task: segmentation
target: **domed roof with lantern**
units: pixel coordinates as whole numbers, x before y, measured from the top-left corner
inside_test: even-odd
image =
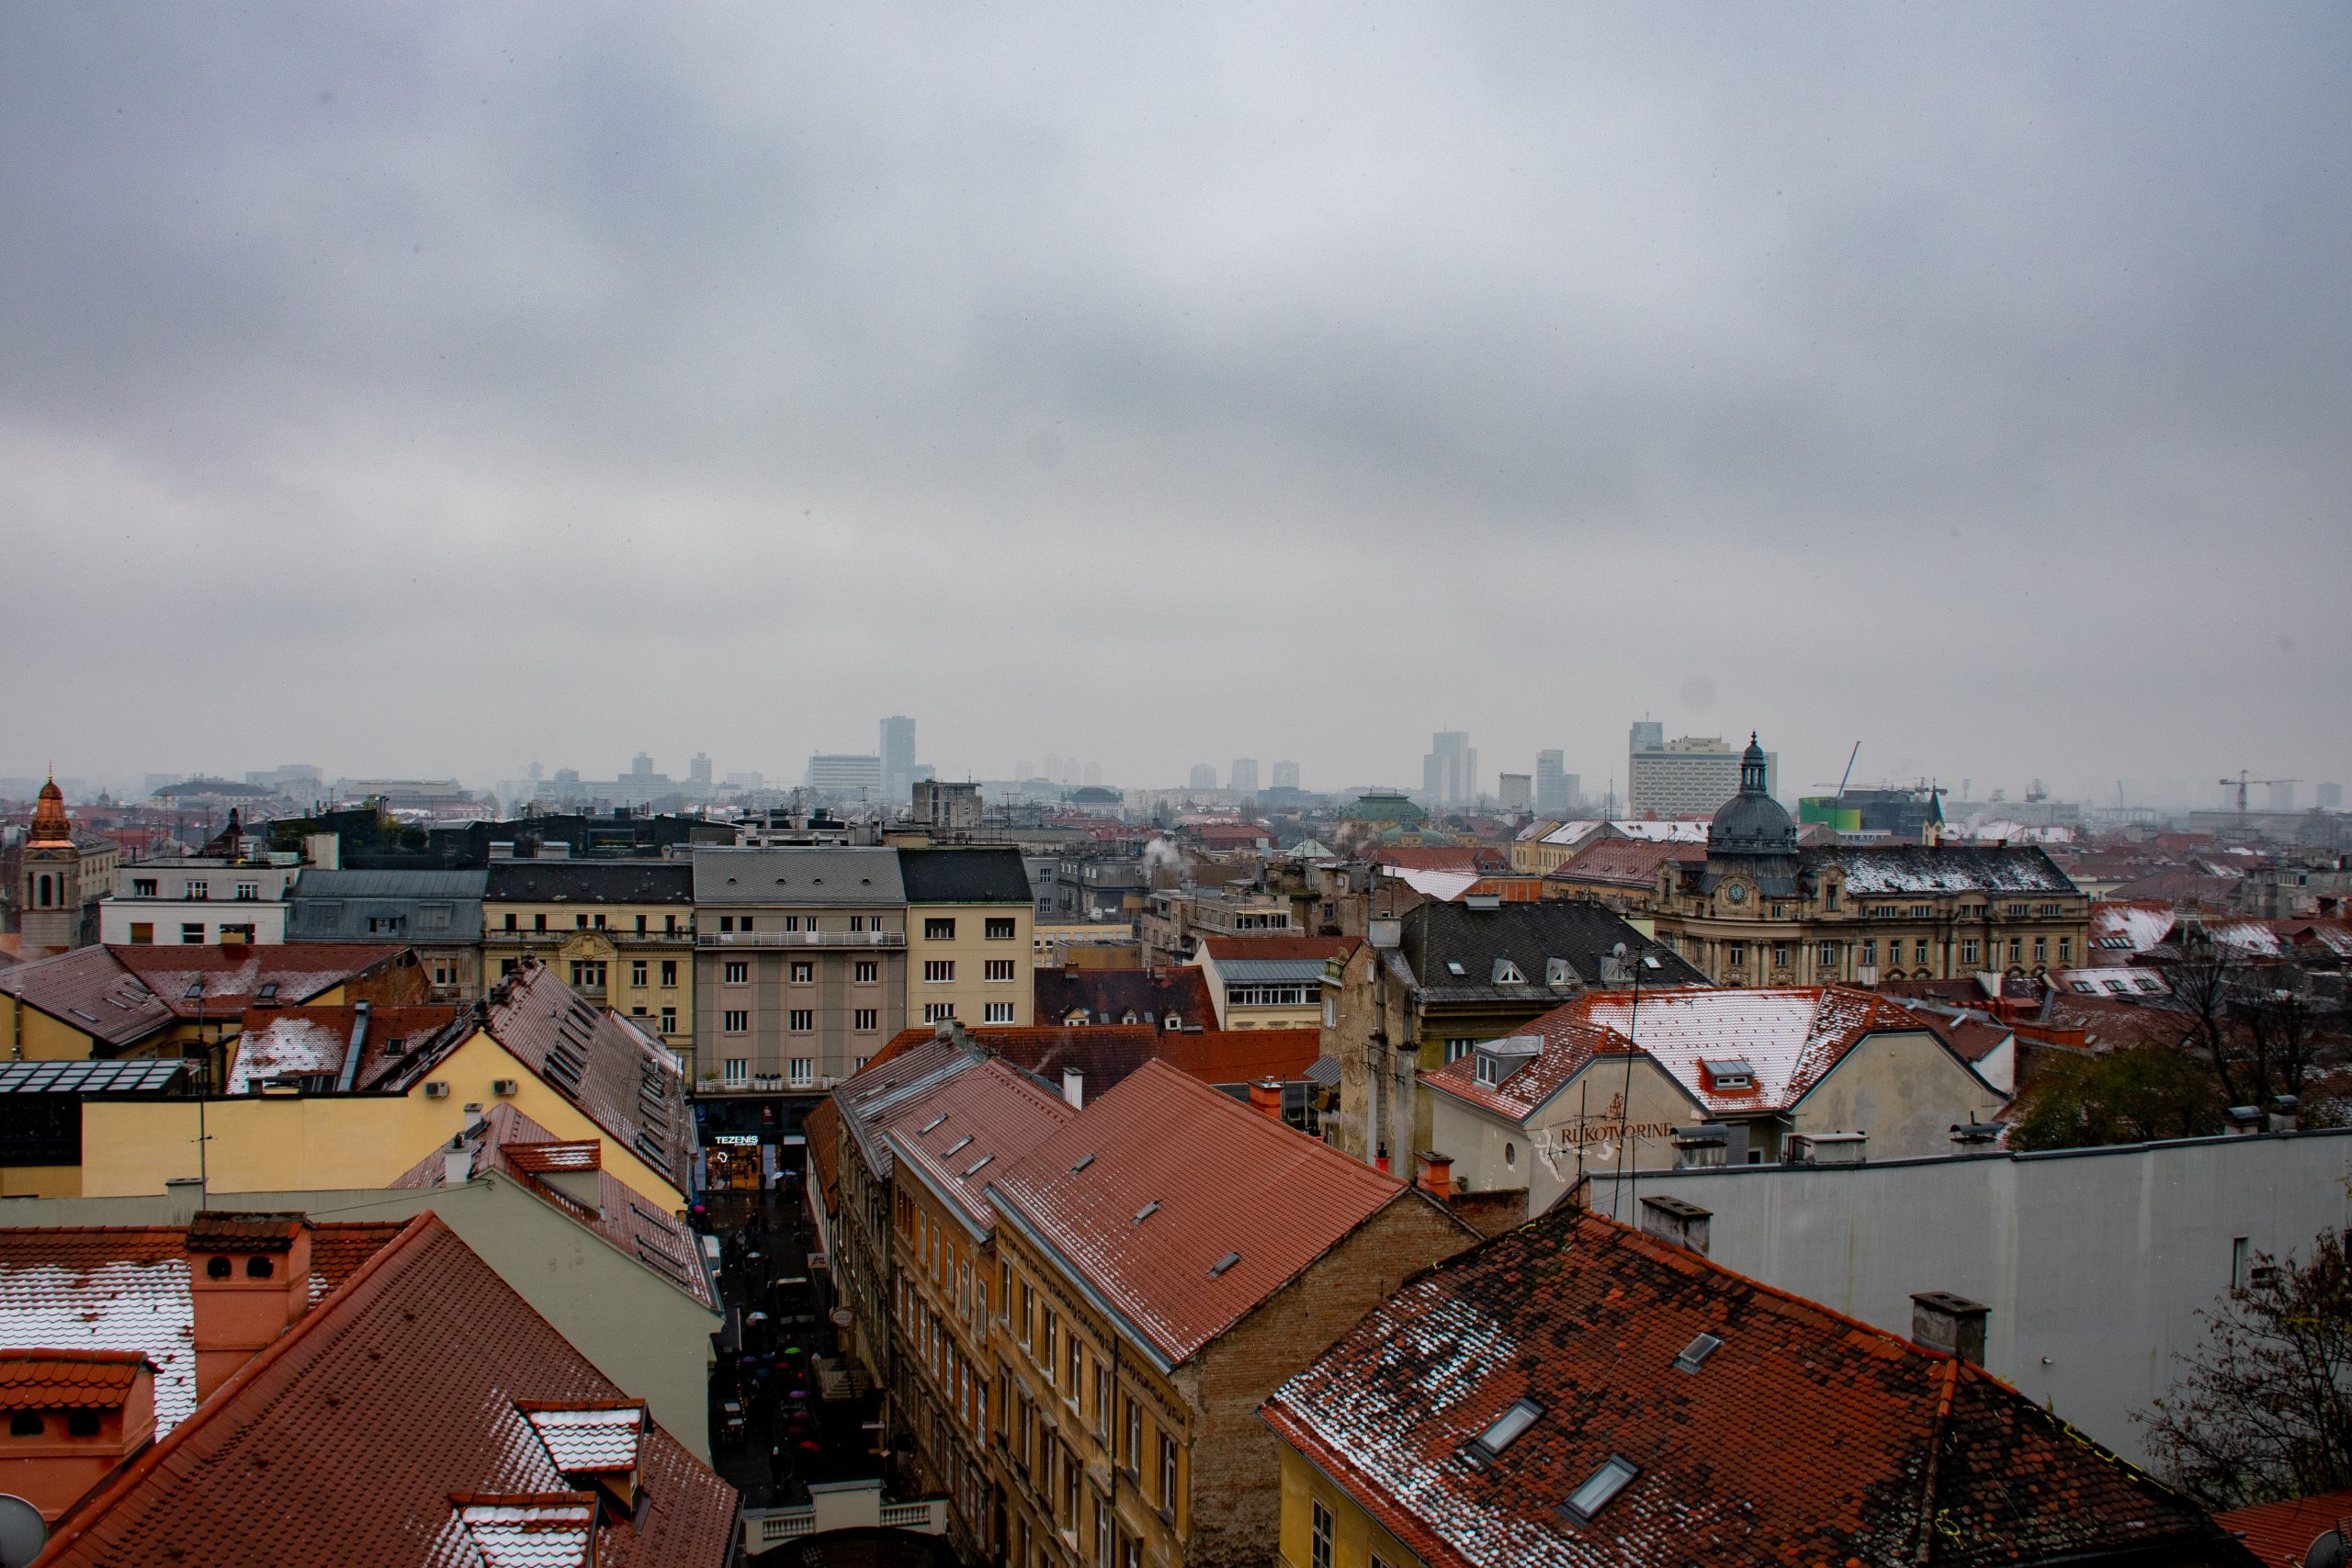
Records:
[[[1797,827],[1785,808],[1769,794],[1766,755],[1753,732],[1742,757],[1740,792],[1717,810],[1709,828],[1709,855],[1793,855],[1797,849]]]
[[[73,840],[71,824],[65,814],[62,793],[51,776],[41,787],[38,794],[36,809],[29,827],[28,839],[29,843],[69,843]]]

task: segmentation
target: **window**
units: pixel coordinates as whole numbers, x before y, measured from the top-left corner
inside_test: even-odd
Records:
[[[879,1026],[877,1009],[859,1009],[853,1011],[853,1030],[858,1032],[877,1032]]]
[[[847,931],[854,932],[863,932],[865,928],[865,917],[855,915],[848,916]],[[876,917],[877,923],[875,929],[879,930],[878,917]]]
[[[726,1058],[723,1063],[723,1079],[726,1084],[739,1086],[748,1082],[748,1060],[741,1058]]]
[[[571,964],[571,983],[574,988],[603,989],[606,983],[605,964],[600,961],[575,961]]]
[[[510,931],[517,931],[518,924],[518,918],[516,912],[509,911],[504,914],[503,920],[503,930]]]
[[[647,934],[648,925],[648,917],[642,914],[635,916],[635,935],[643,936]]]
[[[1110,1426],[1110,1381],[1106,1366],[1098,1359],[1092,1366],[1092,1393],[1093,1424],[1095,1431],[1107,1438]]]
[[[664,935],[677,935],[677,916],[673,914],[664,914]]]
[[[677,985],[678,965],[675,960],[665,960],[661,963],[661,985],[664,987],[673,987]]]
[[[191,901],[204,901],[209,899],[208,884],[205,880],[188,880],[185,886],[185,897]]]
[[[926,918],[923,923],[924,940],[928,942],[951,942],[955,940],[956,921],[951,918]]]
[[[1531,1400],[1518,1399],[1470,1442],[1464,1453],[1473,1463],[1483,1465],[1499,1455],[1513,1442],[1526,1432],[1543,1416],[1543,1407]]]
[[[630,983],[633,987],[642,988],[648,987],[650,976],[650,964],[646,961],[632,961],[630,966]]]
[[[815,1027],[815,1011],[809,1009],[789,1010],[787,1016],[787,1028],[789,1032],[798,1033],[813,1032]]]
[[[1745,944],[1740,942],[1726,943],[1727,962],[1730,968],[1736,969],[1743,968],[1745,964]]]
[[[923,966],[923,979],[925,983],[951,983],[955,977],[955,964],[953,960],[925,960]]]
[[[788,1076],[790,1083],[796,1086],[807,1086],[813,1082],[813,1059],[807,1057],[790,1057]]]
[[[878,960],[860,960],[854,963],[853,982],[863,986],[878,983]]]
[[[10,1413],[10,1436],[15,1437],[40,1437],[44,1431],[44,1422],[40,1412],[21,1410]]]
[[[984,923],[984,938],[989,941],[1016,941],[1016,921],[1010,918],[989,918]]]
[[[1056,1372],[1058,1323],[1057,1314],[1050,1309],[1046,1309],[1042,1314],[1041,1344],[1038,1363],[1046,1382],[1050,1383]]]
[[[2071,937],[2060,937],[2059,942],[2059,959],[2062,964],[2071,963]]]
[[[1839,907],[1839,888],[1834,884],[1829,884],[1825,889],[1825,906],[1826,912],[1837,913]]]
[[[984,980],[990,982],[1010,982],[1015,979],[1015,962],[1009,959],[991,959],[984,962]]]
[[[2009,942],[2009,962],[2013,964],[2021,962],[2022,939],[2013,937]]]
[[[814,983],[814,964],[808,961],[796,961],[789,965],[789,982],[795,985],[809,985]]]
[[[1334,1517],[1320,1500],[1314,1500],[1312,1506],[1310,1552],[1312,1568],[1333,1568]]]
[[[1141,1407],[1132,1397],[1126,1401],[1126,1415],[1124,1452],[1121,1456],[1125,1467],[1131,1474],[1136,1472],[1141,1448]]]
[[[1926,919],[1931,917],[1931,907],[1926,904],[1916,904],[1911,907],[1911,918],[1915,919]]]
[[[749,1032],[749,1012],[743,1010],[731,1010],[722,1012],[722,1032],[738,1034]]]
[[[1864,940],[1861,944],[1860,964],[1874,967],[1877,961],[1876,940]]]
[[[1961,943],[1961,958],[1964,965],[1974,966],[1979,961],[1980,945],[1978,940],[1971,938],[1962,940]]]
[[[1922,937],[1915,942],[1916,963],[1919,964],[1927,964],[1929,960],[1929,941]]]
[[[1588,1524],[1639,1473],[1638,1467],[1621,1457],[1611,1456],[1564,1503],[1564,1510],[1578,1524]]]
[[[1163,1432],[1159,1438],[1159,1504],[1162,1511],[1172,1518],[1178,1482],[1178,1452],[1175,1441]]]
[[[184,945],[203,945],[205,930],[204,925],[199,922],[186,922],[181,925],[181,941]]]
[[[719,928],[722,932],[732,932],[734,929],[734,917],[722,915],[719,919]]]
[[[2024,903],[2011,903],[2007,906],[2007,913],[2011,918],[2024,918],[2028,911],[2028,906]]]
[[[2047,937],[2036,936],[2032,942],[2033,960],[2037,964],[2045,963],[2047,956]]]
[[[2251,1249],[2249,1237],[2240,1236],[2233,1239],[2229,1289],[2234,1292],[2245,1290],[2251,1282]]]
[[[1789,965],[1789,945],[1785,943],[1773,943],[1772,948],[1772,965],[1777,970],[1785,970]]]
[[[665,1007],[660,1010],[660,1030],[664,1035],[674,1033],[677,1028],[677,1010],[673,1007]]]
[[[924,1003],[923,1008],[923,1022],[935,1023],[953,1020],[955,1016],[955,1003],[949,1002]]]
[[[575,929],[583,931],[589,929],[589,916],[584,911],[575,914]],[[598,921],[601,925],[601,916]]]
[[[93,1409],[74,1409],[67,1413],[68,1436],[79,1438],[94,1438],[99,1435],[101,1428],[101,1416],[99,1411]]]
[[[533,914],[533,930],[537,932],[545,932],[547,929],[547,917],[544,911]]]
[[[749,961],[728,961],[722,964],[722,980],[724,984],[732,985],[747,984],[749,980]]]
[[[134,897],[153,897],[158,896],[158,878],[138,878],[133,881]]]
[[[745,932],[752,931],[754,927],[754,918],[747,915],[739,918],[739,930]],[[787,920],[787,930],[791,923]]]
[[[260,895],[259,885],[254,882],[240,882],[235,885],[234,897],[237,901],[257,901]]]
[[[1445,1059],[1449,1064],[1470,1053],[1474,1044],[1473,1039],[1464,1038],[1447,1038],[1444,1050]]]
[[[142,945],[153,943],[153,922],[132,922],[130,928],[130,940],[132,944]]]
[[[1003,1002],[989,1002],[984,1004],[984,1022],[991,1024],[1012,1024],[1015,1021],[1014,1004],[1009,1001]]]

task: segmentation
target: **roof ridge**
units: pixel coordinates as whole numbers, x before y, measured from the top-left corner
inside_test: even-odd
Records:
[[[128,1495],[226,1409],[235,1396],[306,1339],[322,1320],[347,1308],[355,1288],[381,1272],[392,1258],[448,1226],[430,1209],[403,1224],[401,1230],[278,1337],[235,1371],[161,1439],[150,1445],[101,1492],[79,1500],[68,1517],[76,1521],[51,1537],[41,1556],[54,1559],[63,1545],[79,1540],[105,1517],[115,1504]]]

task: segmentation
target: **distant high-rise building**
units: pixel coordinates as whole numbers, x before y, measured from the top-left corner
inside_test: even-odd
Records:
[[[1295,761],[1278,761],[1272,766],[1272,786],[1277,789],[1296,789],[1301,787],[1301,772],[1299,763]]]
[[[713,764],[707,754],[698,752],[691,759],[689,766],[689,782],[707,790],[713,784]]]
[[[1431,750],[1425,756],[1423,790],[1432,809],[1456,808],[1472,803],[1477,796],[1476,750],[1469,746],[1469,735],[1464,731],[1434,732]]]
[[[882,788],[887,797],[893,800],[906,799],[913,778],[916,757],[916,722],[911,716],[891,716],[880,720],[878,754],[882,772]]]
[[[1532,782],[1530,773],[1498,773],[1497,797],[1499,807],[1506,812],[1521,812],[1531,809],[1532,795]]]
[[[1216,772],[1213,764],[1200,763],[1192,766],[1189,775],[1188,787],[1200,790],[1213,790],[1216,788]]]
[[[882,785],[881,758],[869,754],[818,754],[809,757],[805,784],[812,791],[863,799],[879,795]]]
[[[2269,784],[2269,808],[2275,811],[2290,811],[2296,809],[2296,780],[2279,780]]]
[[[1631,727],[1628,748],[1634,751],[1661,749],[1665,742],[1662,721],[1635,721]]]
[[[1254,795],[1259,790],[1258,763],[1254,758],[1237,758],[1232,762],[1229,774],[1229,788],[1237,794]]]
[[[1045,755],[1042,776],[1053,783],[1061,783],[1062,760],[1058,753],[1049,752]]]
[[[2331,810],[2341,810],[2343,804],[2343,787],[2340,783],[2325,782],[2315,785],[2316,804],[2320,808]]]
[[[1636,818],[1711,815],[1741,789],[1741,751],[1718,738],[1682,737],[1670,742],[1662,740],[1662,726],[1645,721],[1633,725],[1628,775],[1629,814]],[[1768,794],[1777,787],[1777,753],[1767,753],[1766,785]]]
[[[1575,809],[1580,781],[1578,776],[1565,773],[1563,751],[1556,750],[1538,751],[1533,782],[1533,810],[1544,817],[1565,818]]]
[[[650,780],[654,773],[652,761],[649,753],[641,751],[633,758],[629,777],[636,780]]]

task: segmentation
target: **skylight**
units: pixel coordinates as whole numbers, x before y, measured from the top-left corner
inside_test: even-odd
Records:
[[[1081,1156],[1069,1169],[1071,1174],[1081,1172],[1093,1163],[1096,1157],[1093,1154],[1090,1153]]]
[[[1209,1268],[1210,1278],[1217,1278],[1239,1262],[1242,1256],[1238,1252],[1228,1252]]]
[[[926,1135],[944,1123],[948,1118],[946,1112],[941,1112],[918,1130],[918,1135]]]
[[[973,1142],[973,1134],[965,1134],[941,1153],[943,1157],[954,1156]]]
[[[1482,1465],[1493,1460],[1530,1428],[1544,1413],[1542,1405],[1521,1397],[1510,1406],[1467,1445],[1465,1455],[1473,1463]]]
[[[1588,1524],[1639,1474],[1639,1468],[1627,1460],[1612,1454],[1564,1504],[1564,1510],[1576,1523]]]
[[[1701,1332],[1679,1352],[1673,1363],[1674,1369],[1688,1373],[1696,1373],[1710,1355],[1722,1346],[1723,1340],[1712,1333]]]
[[[967,1180],[993,1160],[994,1155],[989,1154],[982,1156],[973,1164],[963,1171],[962,1178]]]
[[[1158,1212],[1161,1205],[1159,1201],[1155,1200],[1148,1202],[1136,1212],[1133,1217],[1133,1223],[1138,1224]]]
[[[1453,976],[1462,977],[1465,976],[1466,972],[1463,964],[1458,961],[1447,961],[1445,966],[1448,972]]]
[[[204,982],[199,979],[188,985],[184,993],[184,999],[193,1000],[200,998],[204,993]]]

